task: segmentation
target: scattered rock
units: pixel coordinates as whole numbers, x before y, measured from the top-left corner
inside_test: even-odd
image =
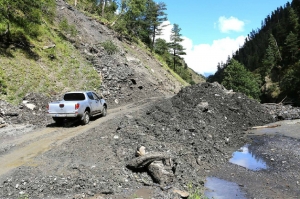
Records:
[[[53,48],[57,45],[53,44],[50,44],[52,45],[45,46],[44,45],[43,50],[50,49],[48,48]]]
[[[270,114],[271,114],[274,119],[279,120],[287,120],[296,119],[300,119],[300,108],[298,107],[294,107],[290,105],[276,104],[272,104],[273,103],[269,104],[263,104],[262,106],[266,109],[267,109]]]
[[[161,185],[168,185],[172,183],[173,183],[175,176],[173,172],[174,167],[173,169],[172,167],[165,164],[163,163],[166,162],[161,160],[159,161],[154,161],[151,163],[150,163],[148,167],[147,166],[148,171],[156,183],[160,184]]]
[[[173,192],[178,194],[183,198],[188,198],[189,197],[189,193],[185,191],[177,190],[179,189],[174,189]]]
[[[136,156],[142,156],[146,154],[145,151],[145,147],[143,146],[139,146],[141,147],[138,147],[136,152]]]

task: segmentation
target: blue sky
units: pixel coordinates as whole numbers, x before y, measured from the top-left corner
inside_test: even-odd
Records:
[[[228,55],[232,55],[244,42],[247,35],[253,30],[255,30],[261,27],[261,22],[273,11],[277,9],[277,7],[284,6],[287,2],[291,2],[291,0],[253,0],[249,1],[243,0],[205,0],[154,0],[157,2],[163,2],[167,5],[168,23],[171,24],[164,29],[164,34],[160,37],[169,41],[170,32],[173,24],[178,24],[181,29],[181,33],[184,40],[182,44],[186,49],[186,54],[184,58],[190,68],[199,73],[205,75],[216,72],[218,62],[226,62]]]

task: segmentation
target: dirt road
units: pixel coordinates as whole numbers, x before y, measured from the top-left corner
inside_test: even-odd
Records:
[[[54,167],[57,168],[57,165],[51,164],[58,161],[48,157],[46,158],[49,163],[45,168],[45,159],[41,161],[41,159],[45,158],[45,152],[57,149],[62,145],[80,135],[87,136],[88,132],[97,129],[102,132],[102,139],[105,139],[110,128],[113,132],[118,126],[114,126],[110,123],[118,124],[120,118],[143,109],[151,104],[155,101],[158,101],[166,97],[160,97],[158,98],[152,98],[144,100],[113,109],[109,109],[107,117],[94,118],[88,125],[83,126],[78,124],[78,122],[70,125],[70,123],[65,126],[60,127],[50,122],[46,128],[35,129],[27,125],[16,125],[6,128],[0,129],[0,134],[1,140],[0,147],[1,151],[0,155],[0,181],[6,181],[5,179],[12,175],[19,176],[16,173],[16,168],[40,168],[44,173]]]

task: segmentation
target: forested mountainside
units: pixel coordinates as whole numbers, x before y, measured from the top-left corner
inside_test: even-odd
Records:
[[[222,84],[228,89],[232,89],[236,91],[241,91],[254,98],[259,99],[263,102],[280,102],[300,104],[300,89],[300,39],[300,0],[294,0],[291,2],[279,7],[270,14],[262,21],[261,28],[253,31],[249,33],[243,46],[232,55],[226,63],[219,63],[217,72],[208,78],[209,82],[217,81]]]
[[[113,0],[84,0],[80,1],[68,0],[61,1],[55,0],[0,0],[0,99],[15,103],[19,103],[27,93],[32,92],[43,93],[49,95],[54,95],[71,90],[87,89],[101,91],[114,101],[123,101],[138,97],[142,91],[144,97],[155,93],[164,92],[171,93],[178,92],[181,87],[205,81],[204,77],[197,74],[188,67],[180,55],[185,53],[180,43],[181,37],[179,25],[174,25],[173,40],[169,43],[163,40],[156,41],[156,36],[160,34],[159,26],[167,19],[164,11],[167,7],[162,3],[157,4],[152,0],[132,0],[124,1],[120,4]]]

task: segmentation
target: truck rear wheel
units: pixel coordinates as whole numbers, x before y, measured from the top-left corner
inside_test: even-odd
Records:
[[[85,111],[85,112],[82,119],[82,124],[85,125],[89,123],[90,121],[90,115],[88,111]]]

